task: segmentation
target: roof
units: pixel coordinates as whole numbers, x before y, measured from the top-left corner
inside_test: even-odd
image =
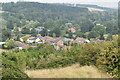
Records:
[[[36,28],[35,30],[40,32],[41,31],[44,29],[38,29]]]
[[[72,39],[64,37],[62,38],[60,37],[56,39],[58,39],[64,41],[62,42],[72,41],[75,39]]]
[[[47,42],[55,41],[57,39],[47,36],[42,38],[40,38],[46,41]]]
[[[72,28],[70,28],[69,31],[74,32],[76,32],[76,29]]]
[[[78,37],[72,42],[75,43],[80,43],[89,42],[88,39]]]
[[[37,38],[44,38],[42,36],[38,36]]]
[[[78,37],[74,40],[77,41],[84,41],[89,39],[87,39]]]
[[[27,39],[32,40],[36,40],[38,38],[34,37],[30,37]]]
[[[16,44],[18,47],[22,47],[22,48],[26,49],[30,47],[32,47],[32,45],[27,44],[20,42],[16,42]]]
[[[90,42],[100,43],[98,42],[103,42],[104,40],[95,39]]]
[[[53,41],[52,42],[56,43],[60,41],[63,41],[59,39],[57,39]]]
[[[5,42],[0,42],[0,44],[5,44]]]

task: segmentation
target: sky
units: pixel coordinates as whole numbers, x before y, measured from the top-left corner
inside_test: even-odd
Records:
[[[105,7],[117,8],[118,6],[118,4],[119,0],[21,0],[22,1],[29,1],[34,2],[47,3],[72,3],[85,4],[93,4]],[[20,0],[0,0],[0,2],[15,2],[20,1]]]

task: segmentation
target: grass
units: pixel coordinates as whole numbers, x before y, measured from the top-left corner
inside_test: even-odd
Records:
[[[3,52],[13,52],[10,50],[0,49],[0,54]]]
[[[26,73],[27,73],[29,77],[34,78],[113,78],[111,76],[105,73],[99,71],[96,67],[92,66],[85,66],[81,67],[77,64],[73,65],[69,67],[62,68],[50,69],[36,70],[27,70]]]

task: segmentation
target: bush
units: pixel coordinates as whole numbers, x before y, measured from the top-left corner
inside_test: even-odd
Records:
[[[2,57],[3,61],[2,66],[2,77],[5,78],[29,78],[27,74],[23,72],[22,68],[20,68],[22,69],[18,68],[16,61],[17,63],[16,59],[17,60],[15,57],[8,55],[10,54],[4,53],[3,53]]]

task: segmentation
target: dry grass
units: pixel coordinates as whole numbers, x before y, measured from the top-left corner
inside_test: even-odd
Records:
[[[95,8],[89,8],[88,6],[88,10],[91,11],[104,11],[106,10]]]
[[[79,67],[79,65],[77,64],[72,66],[64,68],[51,69],[37,70],[33,70],[29,71],[29,70],[25,72],[27,73],[29,77],[34,78],[111,78],[111,76],[107,74],[101,72],[97,70],[98,69],[92,66],[89,66]]]

